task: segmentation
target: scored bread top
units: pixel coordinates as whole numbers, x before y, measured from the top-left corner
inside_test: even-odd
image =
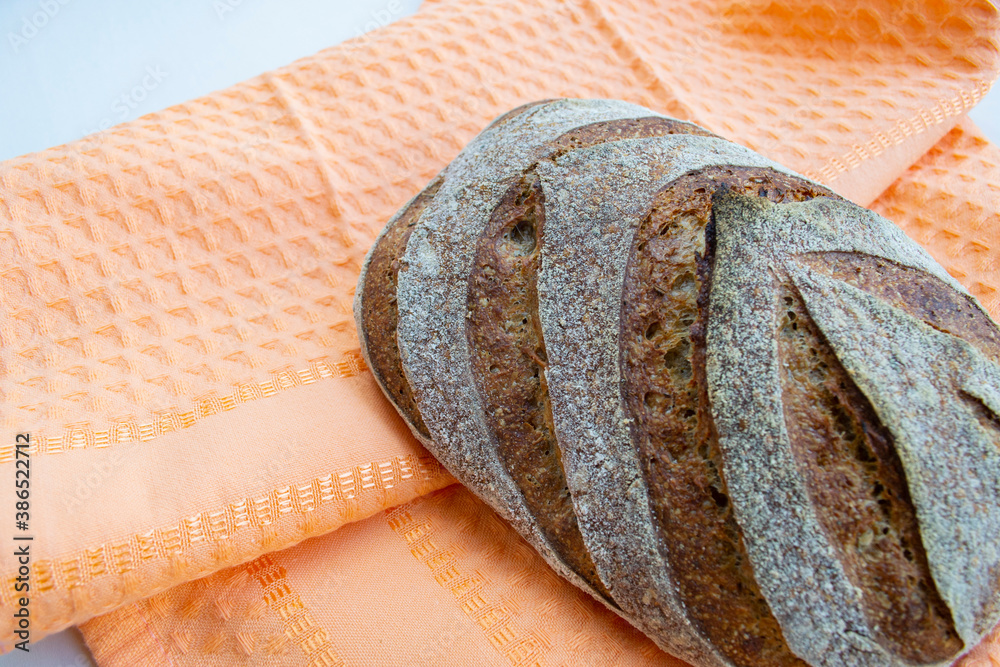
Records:
[[[376,379],[417,437],[425,444],[435,449],[403,369],[397,345],[397,284],[401,258],[424,209],[434,198],[448,174],[461,166],[464,160],[458,159],[390,220],[363,265],[355,305],[355,312],[364,353]],[[571,568],[607,598],[607,593],[595,572],[578,531],[568,491],[565,487],[554,437],[546,446],[524,446],[516,433],[498,431],[497,452],[519,488],[527,505],[527,519],[540,523],[542,532],[556,552],[555,557],[566,561]],[[657,136],[677,132],[709,135],[707,131],[691,124],[655,115],[645,109],[617,102],[565,100],[555,105],[556,110],[568,106],[586,122],[569,122],[570,131],[558,135],[543,148],[535,147],[536,154],[548,155],[603,141],[610,141],[629,136]],[[477,159],[491,158],[489,136],[516,118],[547,102],[526,104],[494,120],[466,152],[482,147]],[[496,432],[496,422],[503,423],[504,415],[497,410],[485,415]],[[523,399],[530,388],[522,384],[507,393]],[[536,419],[545,412],[543,391],[541,404],[535,406]],[[522,145],[531,147],[531,140],[547,135],[529,132],[529,140]],[[507,283],[494,286],[516,298]],[[509,396],[496,397],[500,404],[512,402]],[[552,120],[543,115],[539,120],[544,124]],[[490,328],[490,317],[480,321]]]
[[[622,293],[621,359],[622,393],[628,412],[634,445],[647,483],[654,523],[660,540],[669,546],[669,559],[679,596],[691,620],[733,664],[803,664],[790,650],[749,565],[741,531],[730,502],[723,461],[711,415],[705,371],[705,324],[714,255],[712,204],[716,191],[727,190],[786,202],[833,195],[822,187],[768,168],[724,165],[688,172],[659,190],[634,236]]]
[[[596,591],[560,558],[525,504],[524,496],[500,458],[494,438],[485,421],[481,401],[472,372],[466,333],[468,315],[467,286],[478,240],[505,192],[531,165],[552,149],[547,145],[571,129],[601,121],[655,116],[645,108],[620,102],[599,100],[562,100],[531,108],[505,121],[501,132],[483,133],[442,173],[443,183],[414,226],[400,261],[397,295],[399,314],[397,340],[403,367],[433,442],[431,449],[456,476],[510,520],[559,572],[587,590]]]
[[[867,621],[864,594],[845,570],[845,562],[833,548],[791,447],[783,404],[783,383],[774,327],[778,312],[775,284],[787,273],[788,256],[813,251],[840,251],[878,255],[901,264],[929,268],[924,255],[893,226],[859,207],[826,199],[775,206],[758,197],[722,197],[714,206],[716,249],[709,304],[706,369],[713,417],[724,459],[730,494],[743,532],[756,577],[792,649],[812,664],[896,664],[904,661],[883,651],[875,626]],[[771,211],[780,211],[789,216],[780,227]],[[943,279],[947,275],[938,267],[931,273]]]
[[[863,391],[892,434],[917,514],[930,568],[941,595],[949,607],[958,636],[970,647],[996,622],[995,568],[1000,558],[1000,450],[958,395],[963,391],[995,409],[998,404],[978,397],[997,396],[999,369],[970,344],[844,282],[826,277],[814,260],[820,252],[871,256],[930,274],[956,293],[967,296],[962,287],[894,225],[867,209],[834,205],[824,200],[775,207],[756,199],[731,199],[716,205],[718,249],[710,317],[708,370],[720,439],[734,470],[730,477],[747,504],[767,509],[746,516],[752,551],[758,552],[758,578],[765,587],[787,586],[791,576],[804,576],[799,586],[814,592],[817,609],[826,602],[809,577],[811,562],[790,570],[790,555],[799,555],[807,536],[801,513],[811,503],[798,480],[778,479],[795,471],[779,395],[762,392],[761,387],[782,387],[772,333],[776,302],[748,297],[779,267],[789,274],[803,297],[810,314],[859,388]],[[787,610],[789,628],[798,628],[805,641],[826,625],[824,618],[805,614],[801,605]],[[957,494],[942,480],[965,479],[969,490]],[[989,319],[978,307],[967,315]],[[755,389],[751,392],[746,377],[751,372]],[[941,446],[948,441],[961,443],[960,447]],[[788,488],[802,495],[791,500]]]
[[[363,356],[377,382],[393,403],[412,432],[426,446],[432,442],[402,366],[396,341],[398,324],[397,285],[400,258],[406,247],[409,237],[428,203],[434,198],[444,179],[442,172],[390,219],[377,237],[361,268],[354,304],[354,312]],[[490,123],[478,136],[480,143],[486,143],[490,135],[502,129],[509,120],[551,100],[543,100],[522,105],[503,114]]]
[[[949,664],[999,620],[1000,542],[1000,330],[962,288],[891,223],[760,156],[698,128],[625,103],[597,100],[559,100],[526,105],[496,120],[388,224],[365,264],[355,307],[367,359],[381,386],[422,441],[464,483],[506,517],[555,569],[627,619],[669,651],[700,665],[870,665]],[[951,493],[949,478],[972,480],[967,493]]]
[[[622,287],[635,233],[659,190],[687,172],[718,165],[783,168],[750,151],[720,139],[674,135],[668,138],[617,142],[574,151],[537,167],[546,197],[546,231],[538,283],[540,316],[549,358],[547,373],[559,442],[581,528],[601,576],[622,608],[641,619],[645,632],[682,638],[680,625],[689,626],[668,557],[669,543],[661,540],[650,513],[650,501],[620,389],[619,341]],[[710,660],[728,664],[718,654],[695,658],[704,665]],[[697,651],[697,646],[674,647],[674,650]],[[685,626],[684,633],[697,632]]]
[[[545,199],[533,165],[506,191],[479,238],[469,280],[467,333],[473,374],[481,400],[485,425],[494,437],[497,454],[524,497],[526,508],[563,562],[605,596],[611,599],[593,564],[578,527],[563,469],[552,417],[545,372],[546,352],[538,318],[536,276],[544,237]],[[571,130],[548,144],[543,160],[549,160],[569,150],[631,138],[645,138],[678,134],[710,135],[696,126],[660,116],[597,121]]]

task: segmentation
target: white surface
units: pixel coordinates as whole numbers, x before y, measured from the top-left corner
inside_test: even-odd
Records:
[[[267,3],[256,0],[189,0],[136,2],[127,0],[0,0],[0,160],[64,143],[106,127],[220,89],[361,34],[416,11],[421,0],[289,0]],[[88,667],[93,664],[75,628],[33,644],[31,654],[16,652],[0,657],[0,667]],[[1000,143],[1000,91],[998,87],[970,114],[994,142]]]
[[[256,0],[150,0],[144,3],[127,0],[0,0],[0,160],[64,143],[101,129],[233,84],[358,35],[415,11],[421,0],[288,0],[266,3]],[[993,90],[971,115],[995,142],[1000,143],[1000,90]]]
[[[994,144],[1000,144],[1000,86],[995,85],[987,95],[969,114],[971,118],[984,132]]]
[[[0,656],[0,667],[97,667],[83,640],[82,635],[75,627],[64,631],[48,637],[36,643],[33,640],[30,644],[30,650],[27,654],[19,651]]]

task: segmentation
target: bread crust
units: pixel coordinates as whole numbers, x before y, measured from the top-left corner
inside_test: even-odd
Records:
[[[523,495],[501,460],[492,434],[484,418],[481,398],[474,380],[466,335],[468,282],[478,239],[505,192],[522,173],[549,151],[547,144],[571,129],[597,121],[650,116],[650,110],[620,102],[600,100],[561,100],[530,109],[504,122],[503,132],[480,136],[444,171],[445,183],[418,222],[403,254],[397,289],[399,324],[397,338],[403,366],[433,440],[427,446],[455,476],[490,504],[522,534],[558,572],[603,601],[608,602],[560,558],[527,507]]]
[[[425,445],[431,440],[403,370],[396,339],[398,316],[396,293],[399,265],[398,259],[407,244],[409,236],[423,211],[433,198],[444,178],[440,175],[407,203],[387,224],[377,238],[361,269],[354,306],[355,317],[363,355],[370,370],[383,391],[390,399],[414,435]]]
[[[506,470],[523,494],[527,508],[560,558],[604,597],[611,599],[595,570],[580,533],[566,483],[552,419],[545,374],[546,354],[538,320],[535,278],[544,226],[544,201],[536,177],[530,172],[504,195],[479,241],[469,283],[467,332],[474,379],[483,403],[483,417],[496,439],[497,452]]]
[[[662,543],[654,527],[647,487],[637,455],[621,391],[619,336],[622,287],[636,229],[651,207],[655,192],[689,171],[716,165],[777,166],[748,150],[716,138],[678,135],[664,138],[618,142],[571,152],[538,168],[548,202],[545,243],[538,281],[540,318],[549,354],[549,381],[555,422],[571,492],[587,545],[603,579],[622,608],[640,620],[644,631],[698,664],[729,664],[692,625],[677,594],[669,564],[669,545]]]
[[[479,238],[469,284],[467,331],[473,369],[488,428],[493,433],[500,458],[524,496],[526,505],[559,556],[576,572],[610,600],[580,534],[566,481],[552,419],[545,374],[546,352],[538,317],[536,280],[541,248],[544,243],[544,197],[533,167],[505,193]],[[544,160],[551,160],[570,150],[632,138],[646,138],[676,134],[712,135],[694,125],[658,116],[595,122],[570,130],[549,143]]]
[[[997,573],[984,565],[1000,560],[996,536],[1000,534],[1000,508],[995,491],[1000,488],[1000,451],[963,400],[949,400],[948,394],[963,393],[980,400],[995,416],[997,391],[1000,387],[1000,371],[967,342],[941,332],[862,291],[819,275],[796,272],[795,279],[817,321],[845,366],[881,413],[906,418],[889,423],[921,523],[921,530],[934,579],[953,616],[957,633],[971,647],[997,622],[997,604],[993,590]],[[956,493],[941,479],[961,479],[967,482],[964,493]],[[963,443],[963,448],[949,451],[938,444],[951,438]],[[868,341],[872,331],[890,328],[891,335]],[[908,362],[901,369],[895,362],[905,354]]]
[[[795,264],[793,257],[809,253],[844,252],[873,255],[929,273],[964,294],[959,285],[894,226],[866,209],[826,199],[796,204],[773,205],[760,198],[721,197],[715,207],[717,250],[709,319],[707,368],[713,413],[726,460],[726,471],[754,570],[791,647],[812,664],[906,664],[880,647],[865,617],[858,591],[853,587],[825,535],[793,456],[782,410],[781,378],[773,332],[777,310],[771,286],[776,273],[788,271],[805,298],[809,314],[834,346],[837,355],[878,412],[886,416],[886,405],[871,394],[858,367],[853,368],[830,335],[836,320],[826,314],[836,298],[848,298],[848,287],[823,299],[815,291],[825,279]],[[905,445],[892,425],[898,416],[885,420],[896,442],[920,521],[923,539],[935,581],[954,618],[956,630],[968,647],[974,635],[957,611],[958,598],[948,590],[951,573],[938,572],[934,566],[954,557],[953,565],[962,562],[952,543],[942,545],[936,532],[942,527],[927,510],[932,503],[938,511],[952,503],[939,498],[930,503],[920,497],[927,471],[907,459]],[[982,528],[993,525],[989,520],[973,531],[983,537]],[[939,548],[949,552],[944,559],[936,553]],[[871,347],[871,330],[863,345]]]
[[[711,219],[713,193],[724,189],[786,202],[833,194],[811,183],[768,169],[725,165],[689,172],[657,191],[651,210],[643,219],[633,241],[622,294],[621,362],[624,398],[631,423],[633,440],[649,491],[652,516],[661,542],[670,543],[670,560],[680,597],[692,622],[736,665],[804,665],[790,650],[756,582],[731,505],[718,438],[711,415],[705,371],[705,330],[714,256],[714,226]]]
[[[446,168],[415,196],[388,221],[375,240],[361,267],[353,308],[363,357],[380,387],[393,404],[415,437],[425,446],[433,444],[414,397],[400,359],[397,338],[398,317],[397,290],[399,263],[410,236],[425,208],[435,196],[444,179]],[[554,100],[542,100],[524,104],[505,113],[493,120],[477,137],[486,141],[492,133],[503,130],[504,125],[518,116]]]
[[[845,368],[806,308],[801,294],[788,279],[776,280],[775,299],[778,304],[779,321],[775,329],[782,380],[783,413],[791,447],[818,518],[850,581],[861,593],[861,603],[874,638],[896,656],[916,664],[936,663],[956,655],[964,645],[955,632],[951,613],[941,597],[928,564],[917,517],[892,433],[886,428],[875,409]]]

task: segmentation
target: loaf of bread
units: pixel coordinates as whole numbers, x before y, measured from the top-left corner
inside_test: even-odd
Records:
[[[389,222],[365,261],[354,306],[363,350],[372,372],[413,432],[454,475],[511,522],[556,570],[638,627],[666,650],[697,665],[872,665],[952,664],[1000,619],[1000,329],[966,291],[892,223],[779,165],[697,127],[621,101],[562,99],[528,104],[499,117]]]

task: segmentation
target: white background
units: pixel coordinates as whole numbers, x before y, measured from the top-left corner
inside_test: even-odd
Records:
[[[287,0],[266,3],[262,0],[88,0],[0,0],[0,160],[62,144],[103,128],[221,89],[391,22],[416,11],[421,0]],[[0,667],[87,667],[93,664],[77,632],[72,629],[31,645],[31,654],[17,652],[0,657]],[[994,142],[1000,143],[1000,88],[995,90],[970,114]]]

